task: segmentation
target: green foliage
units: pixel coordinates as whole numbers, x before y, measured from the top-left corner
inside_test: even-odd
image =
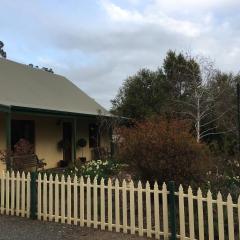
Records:
[[[163,67],[162,66],[166,79],[166,83],[169,87],[169,93],[168,93],[171,97],[171,99],[183,99],[188,98],[193,94],[192,90],[193,86],[197,83],[201,83],[201,76],[200,67],[199,65],[194,58],[188,57],[188,56],[181,53],[180,54],[176,54],[176,52],[169,50],[164,60]]]
[[[196,82],[201,82],[200,72],[200,68],[198,64],[194,59],[182,54],[178,54],[169,50],[164,61],[163,67],[155,71],[144,69],[140,70],[136,75],[128,77],[123,84],[114,100],[112,100],[112,112],[118,115],[135,119],[145,119],[154,115],[169,113],[176,110],[174,107],[176,99],[186,100],[186,98],[190,98],[192,93],[192,85]]]
[[[152,71],[147,69],[141,69],[137,74],[133,76],[128,78],[124,83],[123,87],[120,89],[118,94],[114,100],[112,100],[113,107],[112,108],[112,112],[118,115],[132,118],[137,119],[142,119],[151,116],[155,114],[159,114],[163,108],[166,101],[166,95],[167,91],[164,84],[165,78],[161,70],[156,71]]]
[[[6,51],[4,51],[3,46],[4,48],[4,44],[1,40],[0,42],[0,57],[5,58],[7,57]]]
[[[64,172],[65,175],[69,175],[72,176],[77,175],[78,177],[82,176],[85,177],[89,177],[92,179],[96,178],[100,179],[102,178],[107,179],[117,173],[121,167],[121,165],[117,162],[113,160],[93,160],[89,162],[88,162],[85,164],[78,166],[74,166],[67,169]]]
[[[231,158],[227,157],[223,158],[216,157],[214,167],[212,170],[207,172],[205,180],[205,187],[212,190],[211,191],[215,194],[215,197],[219,191],[221,192],[225,199],[227,196],[230,192],[235,202],[236,201],[237,201],[240,194],[240,165],[238,160],[236,159]]]

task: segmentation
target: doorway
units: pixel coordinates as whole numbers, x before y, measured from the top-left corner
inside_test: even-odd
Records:
[[[63,152],[63,159],[68,165],[72,160],[72,123],[70,122],[63,122],[63,145],[64,143]]]

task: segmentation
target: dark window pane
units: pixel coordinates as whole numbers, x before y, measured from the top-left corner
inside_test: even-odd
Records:
[[[100,145],[100,138],[98,126],[95,124],[90,124],[89,127],[89,147],[92,148],[99,147]]]
[[[12,150],[14,146],[20,139],[24,139],[28,141],[32,144],[34,145],[35,143],[35,128],[34,121],[30,120],[12,120],[11,125],[11,144]]]

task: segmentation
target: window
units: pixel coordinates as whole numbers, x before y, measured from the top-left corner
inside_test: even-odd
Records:
[[[99,129],[97,125],[95,124],[90,124],[89,127],[89,147],[91,148],[95,148],[100,146],[100,140]]]
[[[32,144],[34,145],[35,141],[35,128],[34,121],[30,120],[12,120],[11,123],[11,144],[12,150],[14,146],[20,139],[24,139],[28,141]]]

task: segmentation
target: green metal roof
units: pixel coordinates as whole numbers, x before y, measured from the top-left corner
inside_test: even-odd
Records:
[[[72,113],[92,115],[98,115],[99,111],[104,115],[110,115],[106,110],[93,99],[86,94],[74,84],[64,77],[59,75],[50,73],[43,70],[33,68],[29,66],[0,58],[0,105],[6,106],[23,107],[21,108],[38,109],[52,111],[67,112]]]

